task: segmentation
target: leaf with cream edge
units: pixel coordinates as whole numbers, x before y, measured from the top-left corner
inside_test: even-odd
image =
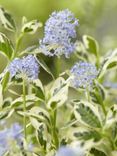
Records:
[[[94,130],[89,130],[91,129],[84,127],[86,128],[81,127],[77,127],[76,129],[72,131],[73,137],[76,139],[80,140],[85,141],[93,139],[95,143],[96,142],[99,141],[101,138],[101,134],[98,132]]]
[[[54,77],[52,73],[46,64],[40,56],[38,61],[38,58],[37,60],[38,62],[43,69],[50,75],[51,75],[51,76],[54,80]]]
[[[88,52],[93,54],[97,57],[98,57],[99,47],[98,43],[97,42],[93,37],[86,35],[83,36],[83,41],[86,49]]]
[[[31,95],[26,95],[26,105],[27,107],[33,104],[34,104],[35,101],[39,101],[40,99],[39,98],[34,95],[36,94],[29,94]],[[13,101],[12,100],[11,107],[11,108],[24,107],[22,105],[23,101],[23,97],[20,97],[18,98]]]
[[[112,151],[111,146],[109,140],[105,139],[101,139],[99,142],[94,144],[93,147],[95,149],[105,154],[105,156],[112,156],[111,151]],[[98,156],[97,154],[96,156]]]
[[[98,106],[96,105],[94,105],[88,102],[84,101],[79,101],[81,102],[76,103],[74,108],[74,112],[75,116],[78,120],[78,121],[86,126],[88,126],[92,128],[93,129],[98,128],[102,128],[102,125],[101,116],[98,110]]]
[[[54,84],[53,84],[51,89],[50,90],[50,99],[49,99],[47,104],[48,108],[54,107],[53,106],[55,103],[55,107],[59,107],[67,101],[68,97],[68,89],[69,85],[67,84],[66,84],[65,80],[61,77],[60,77],[56,80],[55,80]]]
[[[13,55],[14,52],[12,42],[8,39],[6,35],[2,33],[0,33],[0,52],[4,55],[9,59],[11,59]]]
[[[41,124],[42,123],[46,123],[50,122],[49,115],[47,111],[42,108],[36,106],[34,107],[30,110],[30,116],[31,114],[30,118],[31,124],[32,124],[34,128],[38,130],[38,129]]]
[[[100,71],[99,74],[99,78],[103,77],[105,73],[109,70],[116,68],[117,68],[117,49],[116,49],[112,51],[110,51],[107,55],[107,57],[106,55],[101,65]]]
[[[0,7],[0,20],[5,29],[10,30],[8,31],[13,31],[13,33],[16,29],[16,28],[14,20],[10,14],[2,7]]]
[[[2,89],[2,85],[0,83],[0,108],[2,108],[3,102],[3,98]]]
[[[32,21],[24,23],[22,27],[22,31],[21,29],[22,33],[33,34],[36,32],[39,27],[42,27],[42,23],[37,20],[32,20]]]

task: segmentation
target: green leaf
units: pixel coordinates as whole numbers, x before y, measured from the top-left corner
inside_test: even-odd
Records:
[[[107,69],[111,69],[112,68],[117,67],[117,61],[115,61],[111,62],[109,65],[108,63]]]
[[[9,30],[10,31],[15,31],[16,29],[15,23],[12,17],[4,8],[0,7],[0,20],[5,29]]]
[[[3,92],[2,94],[3,89],[1,83],[0,85],[0,108],[2,108],[3,102]]]
[[[2,80],[2,83],[3,91],[5,91],[7,87],[9,80],[10,73],[8,71],[4,76]]]
[[[116,123],[111,126],[111,132],[112,130],[111,134],[112,132],[112,137],[116,143],[117,139],[117,122],[114,122]]]
[[[33,80],[33,83],[42,90],[43,94],[44,93],[44,89],[42,84],[40,80],[38,78],[37,80]]]
[[[45,122],[47,126],[50,121],[48,112],[42,108],[38,107],[34,106],[36,107],[33,107],[30,111],[30,118],[31,124],[32,124],[34,128],[38,130],[38,129],[42,123],[43,122],[44,123]]]
[[[14,109],[10,109],[9,111],[9,109],[5,109],[4,111],[3,109],[1,113],[0,111],[0,120],[4,119],[4,118],[8,119],[6,118],[12,117],[10,116],[14,113]]]
[[[100,71],[99,74],[99,78],[101,78],[107,71],[116,67],[117,67],[117,49],[116,49],[112,51],[110,51],[107,55],[107,57],[106,55],[101,65]]]
[[[54,80],[54,77],[52,73],[48,67],[42,59],[43,58],[39,57],[39,61],[37,60],[41,67],[50,75],[51,75],[51,76]]]
[[[91,92],[91,94],[90,92],[93,102],[94,102],[98,104],[102,104],[105,99],[106,93],[106,92],[103,86],[97,82],[95,80],[95,86],[93,90]]]
[[[28,22],[24,24],[21,31],[24,33],[30,34],[34,34],[40,26],[41,27],[42,27],[42,23],[37,20],[33,20],[33,21]]]
[[[5,97],[4,102],[2,107],[5,108],[9,107],[12,101],[12,98],[8,98],[10,97],[6,98]]]
[[[93,156],[107,156],[105,153],[94,148],[92,148],[90,152],[93,154],[95,155]]]
[[[48,134],[44,134],[48,132],[46,132],[46,128],[44,124],[42,123],[41,123],[37,131],[37,139],[40,144],[40,145],[44,147],[45,150],[46,148],[47,140],[45,140],[45,136]]]
[[[39,80],[35,80],[34,79],[33,84],[34,89],[33,89],[36,96],[43,100],[45,100],[45,95],[43,86],[40,80],[38,79]]]
[[[105,138],[100,140],[97,144],[94,144],[93,149],[95,149],[95,154],[96,154],[96,156],[112,156],[111,153],[112,152],[112,146],[111,146],[111,142],[108,139]],[[94,152],[94,150],[93,151],[92,153]],[[98,151],[96,152],[96,151]],[[96,153],[97,153],[97,154]]]
[[[50,90],[50,98],[47,104],[49,108],[54,107],[58,107],[65,103],[67,101],[68,97],[68,84],[65,83],[65,80],[61,77],[59,77],[54,83],[51,89]]]
[[[8,59],[11,59],[13,54],[13,47],[12,42],[8,39],[6,35],[2,33],[0,33],[0,52],[6,56],[7,56]]]
[[[97,42],[93,37],[86,35],[83,36],[83,41],[87,51],[95,55],[96,56],[98,56],[99,46]]]
[[[111,132],[112,130],[111,139],[113,136],[114,140],[116,138],[115,135],[117,135],[117,120],[116,116],[117,110],[117,105],[115,104],[113,104],[108,110],[106,117],[106,121],[104,127],[102,127],[106,130],[105,131],[109,132],[107,131]]]
[[[33,104],[34,104],[34,102],[39,100],[40,99],[33,94],[29,94],[31,95],[26,95],[26,105],[27,107]],[[12,100],[11,107],[13,108],[17,108],[19,106],[20,107],[24,107],[22,105],[23,101],[23,97],[20,97],[18,98],[13,101]]]
[[[87,140],[94,139],[94,141],[99,141],[101,138],[101,136],[98,132],[94,131],[89,131],[91,130],[87,131],[86,130],[84,131],[79,132],[79,131],[74,133],[74,136],[79,140],[85,140],[86,141]]]
[[[84,123],[84,124],[93,128],[100,128],[102,127],[100,119],[100,115],[98,111],[98,108],[95,106],[87,102],[78,102],[75,106],[75,115],[78,120],[82,123]]]

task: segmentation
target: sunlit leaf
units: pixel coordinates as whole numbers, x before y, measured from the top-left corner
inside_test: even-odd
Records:
[[[42,27],[42,23],[37,20],[33,20],[33,21],[28,22],[23,25],[22,30],[23,33],[32,34],[34,34],[40,26],[41,27]]]
[[[49,100],[47,105],[48,105],[49,108],[54,107],[58,106],[56,107],[58,107],[65,103],[67,101],[68,97],[68,84],[66,84],[64,79],[60,77],[54,82],[54,83],[51,89],[50,90],[50,95],[51,93],[50,97],[51,96]]]
[[[4,111],[3,109],[1,113],[0,111],[0,120],[1,120],[5,118],[6,118],[6,119],[11,117],[14,112],[14,109],[9,110],[11,109],[5,109]]]
[[[77,128],[79,129],[75,132],[74,132],[73,136],[74,134],[74,138],[75,137],[79,140],[88,140],[93,139],[95,141],[99,141],[101,138],[101,134],[99,132],[91,130],[85,129],[80,128],[82,129]]]
[[[16,29],[15,23],[12,17],[4,8],[0,7],[0,20],[5,29],[9,30],[10,31],[15,31]]]
[[[3,91],[6,90],[6,89],[8,85],[10,73],[8,71],[4,76],[2,80],[2,83]]]
[[[40,99],[33,94],[30,95],[26,95],[26,103],[27,107],[33,104],[34,104],[34,102],[39,100]],[[16,107],[24,107],[22,106],[23,102],[23,97],[20,97],[18,98],[13,101],[12,100],[11,107],[15,108]]]
[[[82,123],[87,124],[85,125],[90,126],[94,128],[100,128],[102,127],[100,119],[100,115],[97,108],[95,108],[97,107],[87,102],[83,102],[82,101],[78,102],[75,106],[75,115],[78,120]]]
[[[107,71],[116,67],[117,67],[117,49],[116,49],[112,51],[107,54],[107,57],[106,55],[101,65],[99,76],[100,79]]]
[[[7,56],[8,59],[12,59],[11,58],[13,54],[13,46],[11,42],[7,37],[5,34],[1,33],[0,34],[0,52],[6,56]]]
[[[45,94],[44,96],[45,91],[44,93],[44,88],[40,80],[38,79],[39,80],[35,80],[33,81],[34,93],[37,94],[35,95],[41,99],[45,100]]]
[[[93,154],[94,152],[96,156],[111,156],[111,154],[112,148],[110,144],[111,144],[108,139],[103,139],[96,144],[94,144],[94,149],[93,147],[94,151],[92,151]],[[96,151],[97,151],[97,152],[96,153]]]
[[[45,123],[49,122],[49,115],[47,111],[41,108],[34,106],[36,107],[33,107],[30,111],[30,116],[31,114],[30,119],[30,120],[35,129],[37,129],[38,131],[38,129],[42,123],[43,122],[47,122]]]
[[[102,104],[104,101],[106,97],[106,92],[103,86],[97,82],[95,80],[95,85],[93,90],[91,91],[91,95],[93,102],[97,103],[98,104]]]
[[[49,74],[50,74],[53,79],[54,79],[54,77],[52,73],[48,67],[45,63],[41,58],[42,57],[39,57],[39,61],[38,61],[41,67]]]
[[[94,54],[96,56],[98,56],[99,48],[99,46],[97,42],[93,37],[86,35],[83,36],[83,41],[86,48],[88,52]]]
[[[3,95],[2,91],[3,89],[1,83],[0,85],[0,108],[2,108],[3,102]]]

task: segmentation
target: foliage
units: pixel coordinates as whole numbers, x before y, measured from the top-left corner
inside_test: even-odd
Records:
[[[48,56],[43,51],[43,46],[38,46],[28,47],[25,49],[20,48],[23,38],[27,35],[34,35],[42,25],[40,21],[34,20],[28,22],[26,18],[23,17],[21,28],[16,25],[13,18],[5,9],[0,8],[0,19],[4,27],[7,31],[11,31],[14,35],[18,34],[17,40],[11,41],[6,35],[1,32],[0,35],[0,53],[6,56],[7,64],[4,70],[0,75],[0,136],[0,155],[9,156],[15,155],[20,156],[68,156],[68,154],[75,156],[117,156],[117,123],[116,88],[106,86],[105,82],[107,83],[114,80],[116,76],[117,60],[117,49],[112,50],[105,56],[101,56],[98,42],[92,37],[88,35],[84,35],[81,41],[76,41],[76,26],[78,26],[77,20],[69,10],[64,10],[60,12],[54,13],[50,17],[49,21],[46,25],[45,32],[47,39],[42,40],[48,42],[44,42],[47,52],[52,54]],[[71,68],[74,70],[68,69],[61,73],[54,67],[57,72],[57,74],[51,72],[51,71],[43,59],[45,57],[56,57],[58,63],[64,54],[66,58],[66,53],[69,48],[70,52],[70,56],[65,59],[70,60],[71,55],[77,59],[77,63]],[[41,68],[51,76],[51,81],[43,84],[40,78]],[[16,129],[8,128],[17,123],[20,128]],[[48,34],[54,36],[50,41]],[[57,54],[60,52],[60,56],[54,54],[57,49]],[[74,98],[72,91],[77,95]],[[70,44],[75,48],[70,49]],[[59,30],[60,35],[56,34]],[[111,71],[111,80],[109,80],[110,76]],[[3,148],[6,143],[7,147]],[[73,42],[70,41],[74,38]],[[19,136],[21,136],[19,141]],[[62,49],[62,53],[60,51]]]

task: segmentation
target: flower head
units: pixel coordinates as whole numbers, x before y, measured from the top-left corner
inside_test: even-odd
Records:
[[[21,72],[22,68],[21,60],[18,58],[17,58],[13,60],[10,64],[8,68],[8,69],[10,73],[11,77],[14,77],[16,74]]]
[[[68,148],[63,148],[59,149],[59,150],[56,156],[76,156],[74,152],[72,152],[74,151]]]
[[[22,61],[22,72],[26,74],[28,78],[33,79],[37,79],[38,77],[39,69],[39,65],[37,61],[33,55],[28,55],[28,56],[23,58]]]
[[[72,79],[71,82],[74,87],[79,88],[79,87],[82,88],[90,88],[92,86],[93,80],[97,77],[98,73],[98,72],[95,66],[89,63],[85,62],[80,62],[78,63],[77,63],[72,67],[71,72],[73,76],[72,75]]]
[[[5,128],[5,129],[0,131],[0,153],[1,155],[8,150],[9,150],[10,146],[9,148],[9,142],[12,141],[12,140],[17,142],[17,143],[21,142],[22,138],[22,134],[18,132],[20,132],[22,128],[18,123],[16,123],[14,124],[9,128]]]
[[[84,149],[81,147],[80,146],[76,147],[72,147],[62,146],[64,147],[60,147],[56,154],[56,156],[84,156]]]
[[[61,147],[58,151],[56,155],[57,156],[77,156],[72,149],[65,147]]]
[[[51,56],[55,56],[53,55],[59,56],[63,54],[66,56],[64,57],[69,57],[70,55],[74,50],[75,49],[74,42],[72,42],[72,39],[76,37],[76,32],[75,27],[78,26],[78,21],[71,12],[67,9],[62,11],[57,12],[53,12],[50,17],[47,21],[45,25],[44,37],[43,40],[40,41],[40,48],[41,48],[43,53],[46,55]]]
[[[14,76],[18,77],[23,77],[21,76],[26,77],[29,79],[34,80],[32,79],[37,79],[38,77],[39,69],[39,65],[36,59],[33,55],[29,55],[21,59],[17,58],[12,61],[9,66],[8,69],[10,73],[12,79]]]

